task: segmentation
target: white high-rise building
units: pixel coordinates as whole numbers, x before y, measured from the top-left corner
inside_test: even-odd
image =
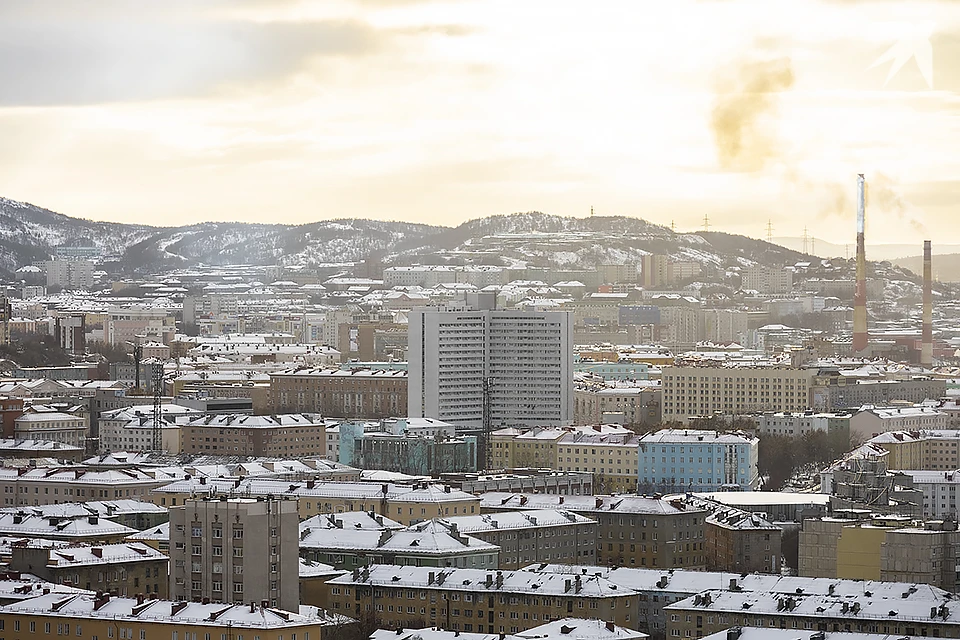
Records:
[[[494,294],[467,294],[466,302],[437,308],[416,308],[409,314],[408,416],[435,418],[454,424],[459,431],[481,429],[484,424],[484,396],[488,399],[489,420],[492,428],[511,426],[559,426],[573,423],[572,316],[569,312],[537,312],[497,309]]]

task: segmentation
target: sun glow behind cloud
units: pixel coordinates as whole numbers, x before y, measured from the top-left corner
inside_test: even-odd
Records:
[[[79,28],[76,12],[59,13],[65,1],[39,0],[39,10],[14,10],[3,18],[28,34],[39,31],[63,34],[38,61],[29,59],[29,42],[6,41],[7,54],[20,56],[23,68],[0,75],[7,90],[0,102],[0,135],[11,141],[0,154],[4,195],[91,218],[179,223],[213,218],[304,222],[320,218],[354,216],[450,224],[481,215],[534,209],[567,215],[624,214],[693,229],[708,212],[714,228],[760,236],[769,217],[782,235],[814,226],[824,235],[850,237],[855,174],[878,175],[901,198],[898,207],[868,213],[874,240],[916,238],[935,226],[960,241],[960,226],[944,193],[956,191],[960,64],[938,49],[960,43],[960,9],[950,2],[677,0],[665,3],[429,0],[213,1],[202,5],[175,0],[163,21],[130,12],[126,2],[92,3]],[[933,25],[934,91],[911,58],[886,82],[891,62],[868,68],[894,44],[922,25]],[[739,138],[740,152],[730,157],[716,128],[718,112]],[[778,73],[769,86],[750,69]]]

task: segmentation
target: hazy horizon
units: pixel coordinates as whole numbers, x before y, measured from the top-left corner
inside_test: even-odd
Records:
[[[865,172],[869,186],[867,244],[960,243],[960,220],[952,206],[960,192],[960,60],[960,2],[880,0],[678,0],[668,3],[475,0],[170,0],[158,5],[114,0],[37,0],[0,4],[0,17],[8,28],[0,44],[0,116],[2,195],[76,217],[167,226],[212,221],[305,223],[328,218],[371,218],[453,226],[468,219],[533,210],[565,216],[628,215],[685,231],[701,230],[707,213],[711,229],[765,239],[769,220],[775,237],[811,235],[840,245],[853,242],[855,174]]]

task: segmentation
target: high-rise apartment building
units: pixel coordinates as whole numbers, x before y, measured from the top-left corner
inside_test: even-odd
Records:
[[[58,260],[44,262],[44,268],[46,275],[46,283],[47,287],[59,286],[65,289],[79,289],[88,290],[92,288],[94,283],[94,263],[86,260]]]
[[[277,500],[269,498],[188,499],[183,506],[170,509],[171,596],[178,600],[193,601],[197,599],[228,603],[268,602],[270,606],[296,612],[299,607],[299,520],[296,500]]]
[[[497,309],[494,294],[468,294],[466,303],[437,308],[416,308],[409,314],[409,360],[408,411],[410,416],[436,418],[454,424],[459,430],[474,430],[483,428],[485,407],[488,412],[489,424],[495,428],[510,426],[557,426],[571,423],[573,416],[572,367],[572,314],[565,312],[537,312]]]

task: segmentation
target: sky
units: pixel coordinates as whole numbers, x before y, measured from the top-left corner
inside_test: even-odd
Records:
[[[960,2],[907,0],[185,0],[0,0],[0,195],[90,219],[172,225],[211,220],[302,223],[331,218],[360,217],[451,225],[482,216],[534,210],[568,216],[628,215],[688,231],[709,228],[758,237],[809,234],[835,243],[853,241],[857,172],[868,177],[867,230],[869,242],[960,242]]]

